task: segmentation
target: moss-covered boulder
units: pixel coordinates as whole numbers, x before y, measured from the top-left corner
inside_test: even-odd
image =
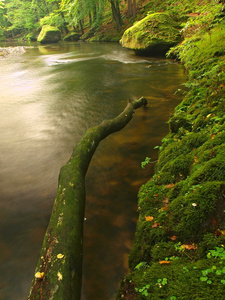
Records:
[[[64,37],[64,41],[78,41],[80,39],[81,35],[80,33],[75,32],[71,32],[69,33]]]
[[[178,24],[166,13],[155,13],[149,15],[140,21],[136,23],[125,31],[120,42],[123,47],[128,48],[134,50],[138,54],[155,54],[164,54],[168,51],[170,47],[176,44],[180,41],[180,33],[178,28]]]
[[[44,25],[37,39],[37,41],[43,44],[44,43],[56,43],[61,40],[61,34],[60,30],[56,27],[51,26],[47,25]]]

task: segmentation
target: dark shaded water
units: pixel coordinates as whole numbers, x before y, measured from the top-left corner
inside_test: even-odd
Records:
[[[141,171],[140,163],[148,156],[154,160],[157,156],[157,150],[153,150],[154,146],[159,145],[161,139],[168,131],[167,121],[170,113],[180,100],[174,93],[185,80],[182,66],[170,60],[135,57],[132,52],[121,48],[118,44],[96,44],[78,43],[74,44],[35,46],[21,56],[0,60],[0,105],[1,109],[0,128],[0,272],[0,299],[25,300],[27,295],[36,265],[57,187],[57,181],[60,167],[68,160],[73,148],[87,129],[92,126],[96,125],[104,119],[113,117],[122,111],[128,99],[136,99],[144,95],[149,101],[148,109],[137,109],[134,118],[125,129],[109,137],[101,143],[91,163],[86,179],[87,191],[86,214],[84,245],[84,270],[82,300],[110,300],[114,298],[119,282],[128,269],[128,254],[131,248],[137,216],[136,212],[138,188],[152,175],[152,165]]]

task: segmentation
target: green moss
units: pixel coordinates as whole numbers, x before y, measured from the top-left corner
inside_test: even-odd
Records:
[[[189,174],[190,167],[193,162],[193,155],[187,154],[183,155],[183,154],[172,160],[167,162],[163,167],[160,172],[164,173],[165,171],[166,173],[170,172],[171,176],[171,178],[175,178],[176,181],[180,181],[182,179],[186,178]]]
[[[136,233],[136,238],[135,236],[136,241],[135,245],[130,254],[129,259],[129,265],[131,269],[135,268],[137,264],[143,261],[148,262],[150,263],[152,258],[151,251],[152,248],[156,243],[164,241],[168,241],[168,237],[164,228],[152,228],[153,224],[153,223],[148,221],[144,221],[139,224]]]
[[[170,218],[170,222],[169,226],[173,228],[173,229],[182,241],[199,241],[203,236],[205,231],[211,232],[216,230],[215,226],[211,222],[211,218],[217,216],[217,214],[221,214],[223,212],[217,210],[221,203],[222,197],[223,183],[219,182],[206,182],[205,184],[197,185],[190,189],[189,192],[182,196],[177,197],[176,199],[172,201],[169,207]]]
[[[61,38],[61,34],[60,30],[56,27],[48,25],[44,25],[37,39],[38,42],[43,43],[51,43],[58,42]]]
[[[183,27],[184,41],[175,48],[170,51],[182,61],[188,73],[188,80],[186,84],[187,92],[182,102],[178,105],[169,121],[170,132],[162,141],[154,176],[139,191],[139,218],[134,245],[130,257],[131,275],[125,285],[127,290],[132,287],[136,299],[195,299],[222,299],[225,291],[225,274],[222,282],[220,277],[214,270],[220,269],[224,262],[214,259],[205,259],[211,249],[222,249],[225,242],[225,140],[225,84],[225,54],[224,50],[225,34],[225,25],[221,15],[222,3],[215,3],[213,9],[210,1],[184,1],[175,3],[171,0],[165,1],[150,1],[147,6],[152,10],[171,8],[183,14],[184,10],[195,13],[198,5],[199,16],[190,18]],[[142,260],[148,263],[147,268],[138,270],[134,267]],[[209,274],[206,281],[200,279],[204,270],[209,270]],[[182,248],[182,244],[191,246],[195,247],[189,250]],[[169,260],[168,264],[160,265],[158,261]],[[146,216],[153,216],[152,221],[147,221]],[[163,277],[167,279],[166,284],[162,284]],[[182,4],[185,8],[181,9]]]
[[[182,128],[189,130],[187,131],[191,131],[192,127],[192,123],[188,120],[185,113],[181,113],[174,115],[169,121],[169,127],[171,132],[173,133],[177,133],[179,129],[179,128],[184,127]]]
[[[216,181],[214,180],[220,181],[225,180],[225,162],[224,157],[223,155],[219,155],[214,158],[210,159],[211,158],[211,154],[209,152],[209,157],[208,157],[210,160],[206,162],[201,165],[194,168],[194,172],[192,172],[192,183],[195,184],[202,183],[208,181]]]
[[[150,261],[155,262],[162,261],[166,259],[169,261],[171,258],[172,260],[176,257],[177,253],[177,252],[174,246],[174,242],[161,242],[160,240],[160,242],[154,245],[151,250],[151,254],[152,260]]]
[[[216,275],[216,270],[221,268],[219,264],[216,260],[210,260],[204,259],[197,262],[188,262],[184,260],[177,260],[168,265],[161,265],[158,263],[154,263],[150,268],[143,270],[139,270],[133,273],[132,280],[130,278],[130,283],[135,286],[135,288],[138,293],[135,299],[147,299],[151,300],[166,299],[179,299],[186,300],[193,299],[197,300],[214,299],[222,299],[225,288],[220,276]],[[203,270],[212,270],[208,276],[211,280],[211,284],[200,280]],[[141,292],[145,285],[147,288],[147,296],[143,296]]]

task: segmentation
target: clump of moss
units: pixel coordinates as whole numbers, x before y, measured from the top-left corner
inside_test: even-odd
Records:
[[[154,54],[159,54],[166,53],[171,46],[177,44],[180,40],[180,33],[178,29],[178,24],[166,13],[156,13],[150,14],[140,21],[135,23],[132,27],[128,28],[124,33],[121,42],[122,46],[127,48],[132,49],[139,54],[147,54],[145,53]]]

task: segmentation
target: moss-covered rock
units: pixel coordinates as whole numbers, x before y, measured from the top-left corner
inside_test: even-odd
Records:
[[[66,41],[78,41],[80,39],[81,35],[80,33],[74,32],[69,32],[64,38],[63,40]]]
[[[190,131],[192,127],[192,123],[188,120],[186,114],[184,113],[179,113],[170,118],[169,123],[170,131],[173,133],[177,133],[181,127]]]
[[[164,54],[168,51],[170,47],[176,44],[180,41],[180,34],[177,23],[166,13],[155,13],[149,15],[140,21],[136,23],[131,27],[125,31],[122,37],[121,42],[122,46],[134,50],[138,54]]]
[[[44,25],[37,39],[37,41],[43,44],[44,43],[56,43],[61,40],[61,33],[59,29],[55,27],[47,25]]]

